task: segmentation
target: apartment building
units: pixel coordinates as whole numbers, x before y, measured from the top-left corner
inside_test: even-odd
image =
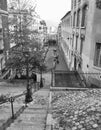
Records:
[[[32,25],[33,29],[34,30],[38,33],[34,34],[34,36],[36,39],[37,41],[38,39],[38,43],[39,41],[42,45],[43,47],[44,43],[45,41],[46,43],[47,37],[47,26],[45,21],[39,18],[35,18],[34,20],[34,24]]]
[[[99,0],[72,0],[71,3],[71,8],[72,26],[71,24],[72,30],[72,34],[73,52],[73,59],[74,59],[72,64],[74,65],[73,69],[77,71],[86,78],[87,83],[90,85],[96,85],[101,87],[101,1]]]
[[[2,72],[5,67],[5,63],[7,56],[9,48],[8,32],[8,19],[7,4],[7,0],[0,0],[0,76],[1,74],[1,70]]]
[[[65,16],[62,17],[61,22],[61,23],[58,28],[59,34],[58,33],[60,43],[61,43],[60,46],[61,44],[61,49],[63,52],[65,59],[66,62],[68,67],[69,67],[70,70],[72,65],[71,62],[72,64],[72,55],[71,57],[72,51],[72,35],[71,20],[71,11],[70,11],[66,13]],[[60,32],[61,30],[61,34]],[[61,41],[60,40],[61,38]]]

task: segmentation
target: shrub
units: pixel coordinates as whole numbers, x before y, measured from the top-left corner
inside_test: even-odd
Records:
[[[0,95],[0,102],[2,102],[6,101],[8,97],[5,95]]]

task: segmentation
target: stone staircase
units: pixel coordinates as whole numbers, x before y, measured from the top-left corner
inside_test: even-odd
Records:
[[[68,72],[64,71],[55,71],[54,74],[54,81],[55,85],[53,86],[58,87],[62,87],[77,88],[84,88],[85,86],[83,83],[83,82],[80,78],[79,74],[74,71],[66,71]]]

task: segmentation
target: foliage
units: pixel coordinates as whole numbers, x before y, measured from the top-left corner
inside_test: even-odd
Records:
[[[34,35],[34,33],[37,33],[38,36],[38,32],[35,32],[33,29],[32,25],[33,25],[35,21],[35,17],[38,17],[35,11],[35,9],[36,5],[32,6],[33,5],[28,3],[30,3],[30,0],[28,2],[28,0],[26,1],[22,0],[19,0],[9,3],[9,8],[8,6],[9,14],[9,37],[10,43],[15,45],[20,44],[31,43],[33,39]]]
[[[4,94],[0,95],[0,102],[5,102],[7,100],[8,96],[9,95],[2,95]]]
[[[101,0],[96,0],[96,7],[100,9],[101,9]]]
[[[9,26],[10,30],[9,33],[10,43],[12,43],[15,45],[10,49],[9,53],[9,57],[6,63],[7,68],[9,69],[16,70],[16,74],[19,73],[22,75],[22,73],[27,69],[27,65],[29,67],[29,71],[33,71],[36,67],[39,71],[42,71],[46,69],[46,68],[43,61],[43,55],[44,53],[42,49],[41,44],[40,44],[35,36],[38,36],[38,31],[33,30],[32,26],[34,23],[34,17],[38,17],[37,16],[35,13],[35,7],[29,6],[27,5],[26,0],[21,6],[21,3],[19,3],[19,1],[14,5],[11,4],[11,6],[9,9],[10,13],[9,20]],[[45,24],[44,20],[43,22],[42,20],[42,24]],[[25,56],[26,54],[27,51],[28,57]],[[34,11],[34,15],[33,17],[33,13]],[[17,4],[19,5],[17,6],[16,4]]]
[[[46,68],[44,63],[43,65],[42,63],[43,59],[43,51],[40,51],[40,48],[36,47],[36,44],[35,46],[33,45],[32,47],[32,44],[29,48],[30,51],[28,51],[28,58],[25,56],[27,51],[26,51],[25,47],[22,51],[22,48],[17,47],[10,50],[9,54],[9,58],[6,63],[7,68],[10,69],[10,68],[17,71],[18,74],[19,72],[22,76],[23,71],[26,70],[28,64],[29,68],[30,73],[31,72],[35,70],[36,68],[40,71],[41,70],[45,70]],[[42,64],[42,66],[40,65]]]

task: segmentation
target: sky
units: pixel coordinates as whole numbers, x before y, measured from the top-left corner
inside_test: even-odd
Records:
[[[55,24],[59,24],[61,18],[69,11],[70,11],[71,7],[71,0],[36,0],[37,5],[36,7],[36,11],[40,16],[40,17],[46,21],[50,22],[51,25],[51,23]]]

